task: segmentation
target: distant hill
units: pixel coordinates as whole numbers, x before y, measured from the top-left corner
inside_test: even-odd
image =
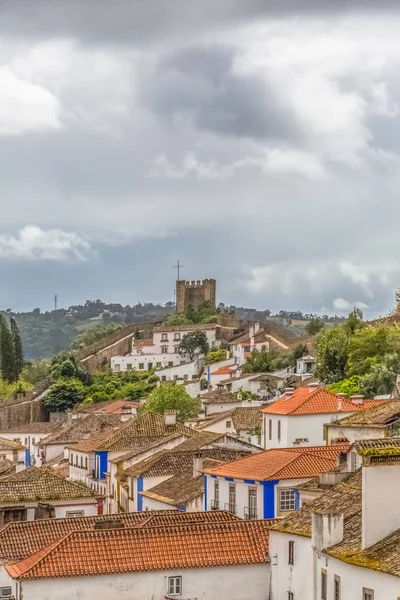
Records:
[[[175,305],[171,302],[164,305],[149,303],[123,306],[117,303],[105,303],[100,300],[88,301],[83,305],[75,305],[68,308],[44,312],[37,308],[30,312],[15,313],[11,310],[1,311],[5,316],[14,316],[20,329],[24,345],[26,360],[31,361],[51,357],[63,350],[70,348],[76,337],[88,328],[101,324],[105,325],[109,323],[128,324],[138,322],[146,322],[159,321],[175,311]],[[308,321],[316,315],[302,313],[298,311],[281,311],[276,315],[271,315],[270,310],[260,311],[250,308],[231,306],[236,312],[238,318],[242,320],[265,322],[270,322],[287,337],[295,338],[304,336],[304,329]],[[341,317],[330,317],[326,315],[321,317],[326,323],[334,323],[342,321]]]

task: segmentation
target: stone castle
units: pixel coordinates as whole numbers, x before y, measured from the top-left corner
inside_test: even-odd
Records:
[[[176,307],[177,313],[184,313],[190,307],[197,308],[202,305],[205,301],[210,301],[215,307],[216,303],[216,279],[206,279],[202,281],[190,281],[180,280],[176,281]]]

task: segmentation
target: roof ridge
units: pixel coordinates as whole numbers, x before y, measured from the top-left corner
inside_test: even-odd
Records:
[[[37,566],[39,562],[47,558],[50,553],[64,542],[74,533],[73,531],[68,533],[59,539],[55,541],[22,560],[6,565],[6,569],[8,567],[14,570],[16,566],[29,560],[32,563],[28,566],[23,571],[18,568],[20,572],[17,576],[24,575]]]

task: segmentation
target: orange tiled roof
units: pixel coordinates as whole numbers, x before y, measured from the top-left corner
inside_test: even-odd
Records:
[[[310,392],[308,388],[298,388],[289,400],[283,397],[262,410],[263,413],[283,415],[300,415],[313,414],[338,413],[338,399],[336,395],[325,389],[317,389]],[[350,400],[343,398],[342,403],[341,413],[361,411],[385,401],[371,400],[366,400],[361,404],[355,404]]]
[[[242,521],[226,522],[194,523],[180,526],[101,530],[93,531],[76,531],[53,543],[22,561],[5,566],[9,574],[13,579],[28,580],[48,578],[83,576],[177,569],[256,564],[268,563],[269,521]]]
[[[315,447],[296,449],[292,448],[282,449],[273,449],[210,469],[204,469],[203,473],[242,479],[253,479],[259,481],[280,479],[307,478],[318,476],[322,472],[328,471],[336,467],[339,454],[349,451],[349,445]]]
[[[217,375],[230,374],[235,371],[236,371],[236,367],[222,367],[218,369],[212,372],[211,371],[211,375]]]

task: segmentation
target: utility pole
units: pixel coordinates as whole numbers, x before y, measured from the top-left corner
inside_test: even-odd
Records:
[[[184,265],[181,265],[179,260],[177,260],[177,265],[174,265],[174,267],[172,267],[177,269],[177,279],[179,282],[180,278],[180,269],[184,267]]]
[[[56,293],[54,296],[54,310],[57,310],[58,297]]]

